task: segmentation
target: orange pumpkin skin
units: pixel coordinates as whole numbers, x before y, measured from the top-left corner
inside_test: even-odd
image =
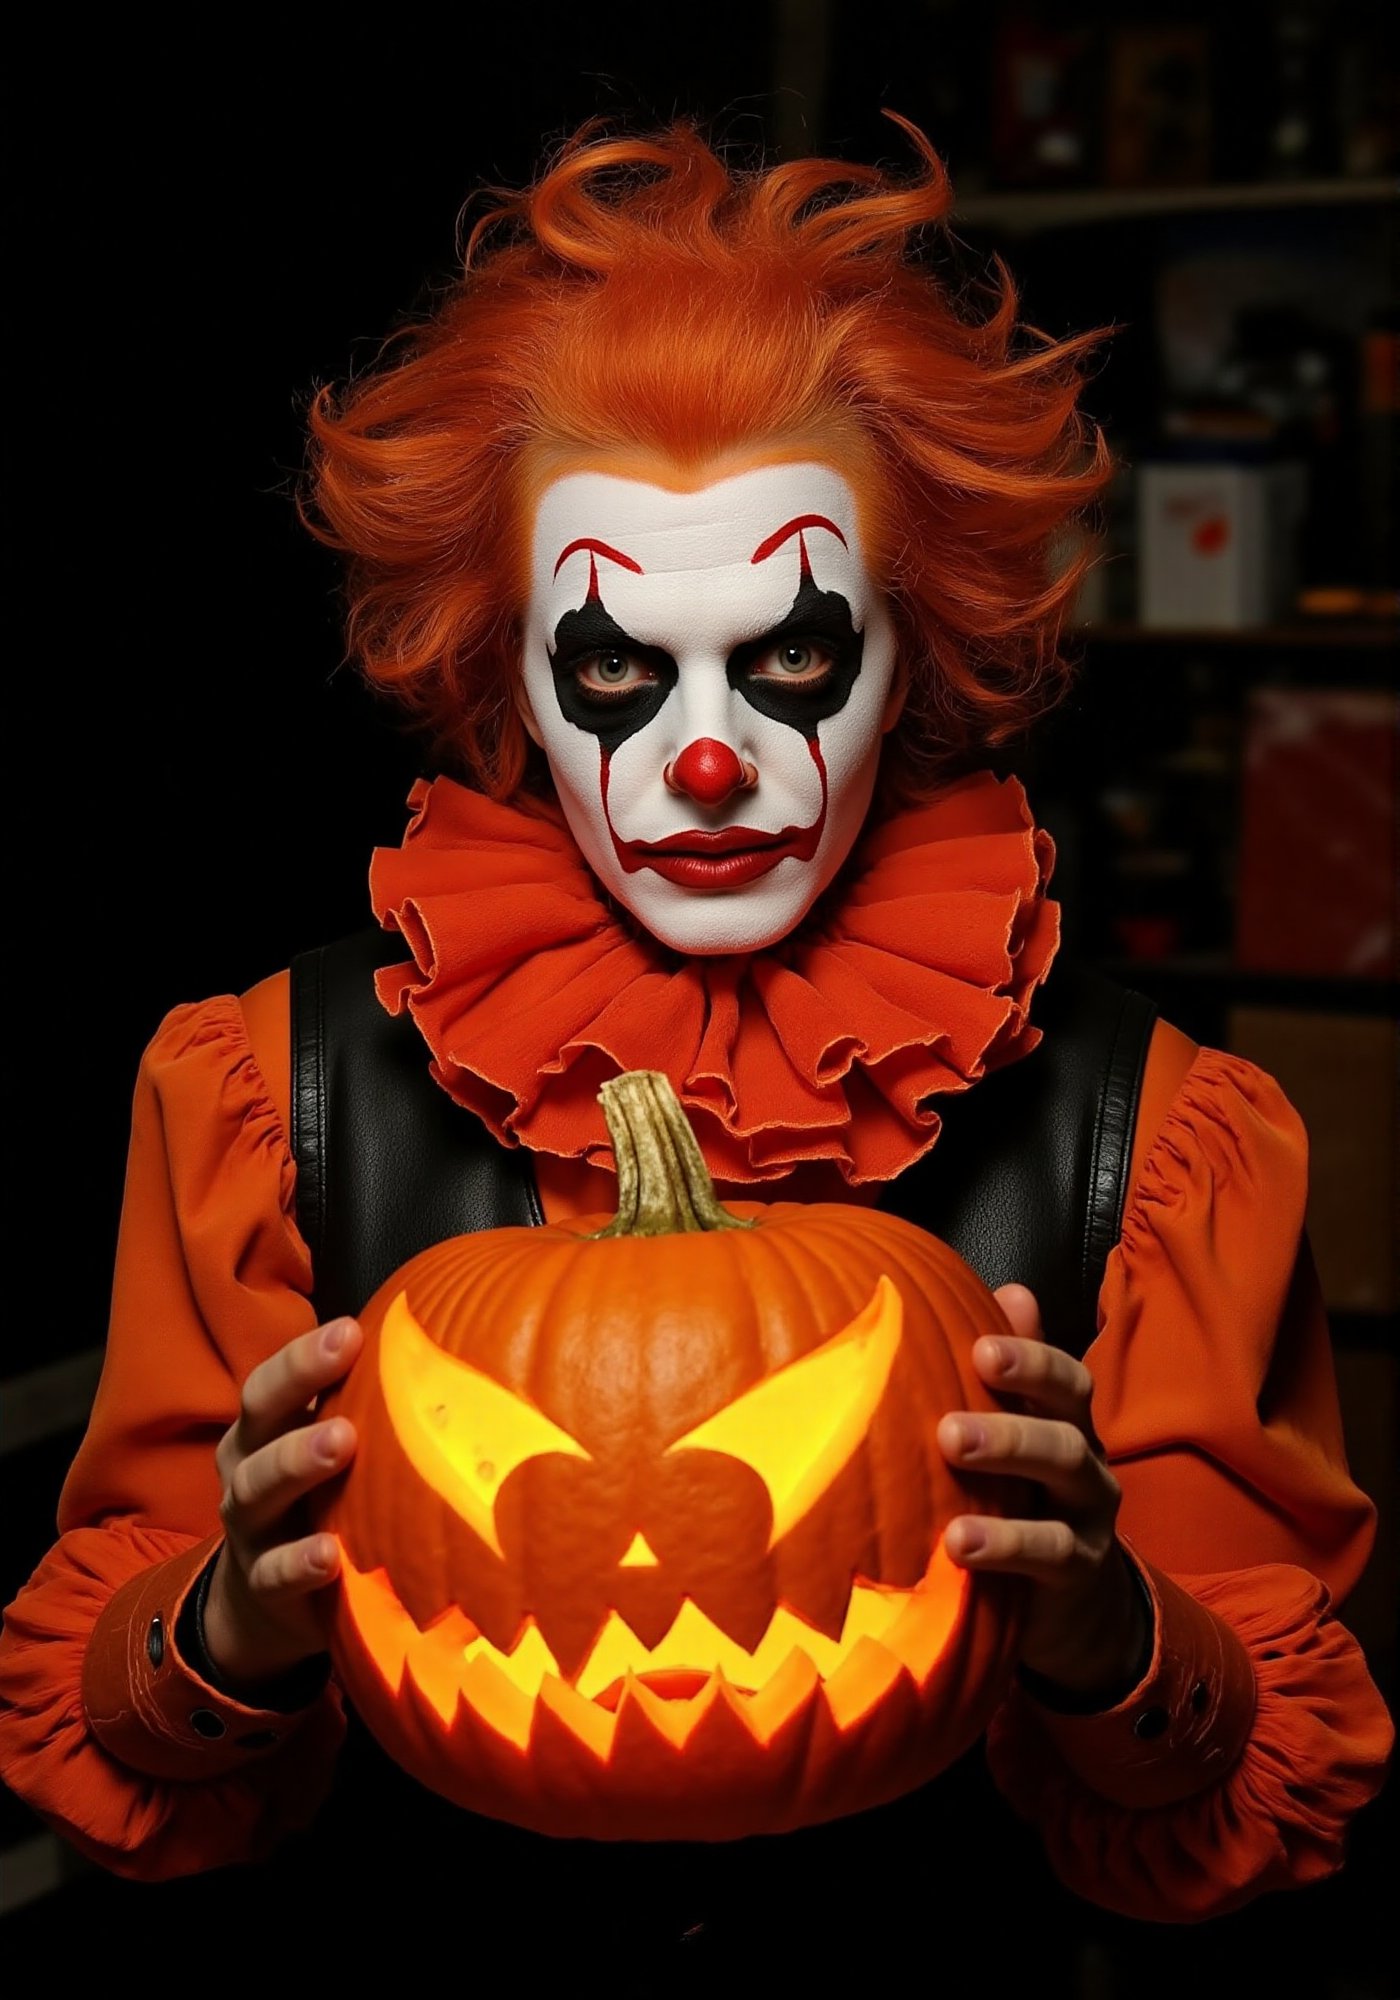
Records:
[[[931,1779],[976,1742],[1004,1694],[1019,1645],[1021,1598],[1016,1580],[960,1572],[941,1549],[942,1530],[956,1514],[1025,1512],[1019,1482],[961,1478],[939,1451],[934,1430],[946,1410],[995,1407],[969,1360],[974,1339],[1006,1328],[992,1295],[947,1245],[884,1212],[836,1205],[734,1203],[727,1212],[753,1226],[719,1232],[597,1238],[606,1217],[456,1237],[413,1258],[378,1291],[361,1316],[365,1349],[332,1405],[354,1422],[360,1440],[351,1473],[323,1493],[317,1514],[343,1548],[331,1646],[339,1681],[384,1749],[421,1782],[465,1807],[545,1834],[600,1839],[729,1839],[809,1825],[880,1804]],[[520,1416],[503,1458],[490,1425]]]

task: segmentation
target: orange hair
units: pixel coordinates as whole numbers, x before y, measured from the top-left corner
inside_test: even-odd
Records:
[[[962,310],[919,257],[918,234],[946,218],[952,199],[946,172],[922,133],[896,117],[918,152],[920,169],[903,183],[878,168],[810,158],[759,171],[732,170],[688,122],[645,137],[608,137],[585,125],[531,188],[498,201],[470,233],[463,274],[423,323],[398,336],[364,378],[314,397],[305,517],[315,533],[348,556],[349,648],[372,685],[397,697],[474,782],[499,799],[530,785],[532,753],[512,699],[527,578],[528,513],[541,485],[560,466],[632,453],[670,461],[684,475],[727,453],[809,447],[837,464],[858,492],[868,561],[892,603],[911,694],[886,752],[886,795],[913,799],[968,759],[1016,735],[1060,697],[1069,674],[1058,645],[1063,614],[1084,563],[1056,563],[1061,530],[1097,496],[1110,470],[1102,438],[1077,407],[1088,335],[1057,343],[1019,324],[1016,288],[999,264],[987,311]]]

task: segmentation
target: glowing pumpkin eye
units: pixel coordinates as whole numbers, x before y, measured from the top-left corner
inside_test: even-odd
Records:
[[[883,1274],[869,1303],[847,1327],[814,1350],[753,1387],[674,1443],[669,1450],[701,1449],[724,1453],[743,1461],[761,1476],[769,1492],[773,1509],[770,1549],[819,1500],[865,1437],[883,1395],[902,1335],[903,1314],[901,1294]]]
[[[511,1472],[525,1460],[546,1453],[561,1453],[587,1459],[590,1455],[576,1440],[527,1402],[473,1367],[444,1353],[423,1330],[399,1292],[385,1314],[380,1347],[380,1373],[387,1414],[411,1464],[498,1556],[505,1556],[494,1525],[496,1494]]]

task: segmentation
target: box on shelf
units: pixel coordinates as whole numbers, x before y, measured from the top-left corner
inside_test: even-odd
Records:
[[[1297,542],[1307,498],[1306,468],[1294,461],[1262,463],[1146,462],[1137,467],[1138,617],[1145,627],[1182,629],[1241,628],[1271,623],[1290,611],[1298,579]]]
[[[1245,730],[1235,906],[1235,961],[1245,971],[1381,980],[1395,977],[1397,969],[1397,826],[1396,790],[1397,700],[1387,689],[1259,687],[1250,696]]]
[[[1397,1082],[1400,1034],[1394,1021],[1383,1016],[1237,1005],[1231,1010],[1228,1027],[1229,1047],[1275,1078],[1301,1116],[1309,1138],[1310,1168],[1307,1225],[1325,1299],[1332,1311],[1382,1314],[1400,1309],[1400,1258],[1397,1253]]]

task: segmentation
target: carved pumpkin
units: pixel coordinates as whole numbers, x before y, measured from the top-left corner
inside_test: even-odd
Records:
[[[975,1742],[1003,1694],[1017,1647],[1020,1599],[1012,1580],[969,1576],[942,1552],[942,1528],[959,1511],[1014,1511],[1022,1499],[1011,1482],[962,1483],[933,1437],[945,1410],[992,1406],[967,1357],[975,1337],[1006,1325],[989,1291],[945,1244],[891,1215],[848,1205],[718,1203],[690,1128],[664,1076],[618,1077],[600,1093],[619,1166],[619,1216],[458,1236],[417,1255],[381,1287],[362,1314],[366,1348],[334,1402],[359,1428],[358,1457],[319,1507],[343,1547],[331,1651],[342,1685],[383,1747],[418,1780],[467,1808],[546,1833],[597,1838],[726,1839],[815,1823],[886,1801],[930,1779]]]

